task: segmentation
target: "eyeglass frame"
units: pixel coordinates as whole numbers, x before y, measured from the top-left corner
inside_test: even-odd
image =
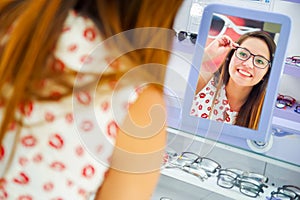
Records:
[[[237,33],[240,35],[242,35],[251,32],[258,31],[262,30],[259,28],[255,28],[243,26],[239,26],[237,25],[226,16],[224,15],[218,14],[214,14],[212,15],[221,18],[224,22],[224,24],[221,31],[220,32],[217,36],[214,36],[208,35],[208,38],[216,39],[217,38],[220,36],[221,36],[226,32],[227,28],[231,28]]]
[[[294,107],[292,106],[296,103],[296,99],[288,95],[286,95],[278,94],[276,101],[276,107],[282,109],[283,109],[288,106],[289,107]],[[295,112],[297,112],[296,109]]]
[[[233,169],[227,168],[229,169],[220,169],[218,174],[217,177],[217,185],[224,188],[229,189],[233,188],[235,186],[239,187],[240,192],[245,195],[251,197],[256,197],[260,194],[258,193],[264,193],[263,187],[267,187],[267,185],[266,185],[260,181],[256,180],[258,179],[252,178],[244,175],[242,174],[248,173],[259,174],[251,172],[247,172],[242,170],[231,168]],[[243,184],[249,184],[254,186],[257,188],[253,188],[251,189],[255,189],[255,195],[253,192],[253,195],[249,195],[249,194],[244,192],[243,188]],[[220,184],[221,176],[226,176],[232,178],[232,182],[228,182],[232,185],[229,187],[223,186],[225,185]],[[225,173],[223,175],[223,172],[227,172]],[[231,173],[231,175],[226,173]],[[261,175],[262,176],[264,177],[265,176]],[[268,180],[264,181],[267,182],[267,181]]]
[[[212,159],[206,157],[202,157],[199,155],[193,152],[185,151],[186,152],[182,152],[178,158],[179,159],[185,155],[183,154],[191,154],[195,156],[196,156],[196,158],[191,160],[191,163],[188,164],[192,165],[196,165],[194,164],[198,165],[198,166],[207,172],[212,173],[212,174],[216,173],[218,169],[221,169],[221,165],[216,161]],[[203,160],[207,160],[215,164],[216,164],[216,168],[215,166],[213,170],[211,170],[203,169],[204,168],[200,166],[202,165],[200,165]]]
[[[234,54],[236,58],[237,58],[242,61],[246,61],[250,59],[253,56],[252,62],[253,66],[257,67],[259,69],[265,69],[268,65],[271,69],[271,61],[264,57],[265,56],[260,55],[256,55],[252,53],[251,52],[251,51],[246,48],[242,47],[237,47],[233,49],[235,50],[235,53]],[[258,56],[265,59],[268,63],[266,64],[264,68],[263,68],[256,66],[255,62],[254,61],[256,56]],[[243,49],[247,51],[247,53],[248,51],[250,55],[247,59],[243,59],[239,57],[238,58],[237,52],[238,49]]]
[[[300,200],[300,187],[293,185],[284,185],[280,188],[291,190],[295,193],[296,193],[297,196],[295,198],[297,197],[298,200]],[[296,189],[297,189],[297,191],[293,190]]]
[[[280,198],[279,196],[280,199],[282,196],[289,198],[291,200],[299,200],[300,198],[300,194],[299,194],[295,191],[292,189],[290,188],[294,188],[298,190],[299,190],[298,193],[299,191],[300,193],[300,188],[296,186],[292,185],[284,185],[280,187],[278,187],[276,191],[272,191],[271,194],[270,198],[268,198],[268,200],[272,200],[274,198],[277,200],[278,198],[274,195],[282,195]]]
[[[277,197],[274,195],[281,195],[290,199],[291,200],[293,200],[293,198],[286,194],[282,192],[277,191],[273,191],[272,190],[271,195],[272,196],[268,197],[268,200],[281,200],[281,197]],[[273,199],[274,198],[276,199]]]
[[[196,43],[197,37],[198,35],[195,33],[188,32],[184,31],[178,31],[180,32],[176,32],[176,35],[179,41],[182,41],[188,38],[189,37],[191,42],[194,44]],[[179,34],[184,34],[184,38],[182,40],[179,36]]]
[[[268,177],[265,176],[261,174],[254,172],[245,171],[237,168],[226,168],[225,170],[235,173],[240,178],[249,178],[258,182],[262,184],[261,185],[264,187],[266,187],[268,186],[264,184],[268,182]]]
[[[290,57],[286,57],[286,58],[285,62],[291,64],[300,64],[300,56],[292,56]]]
[[[204,170],[203,168],[194,165],[195,159],[191,159],[186,157],[184,158],[187,158],[189,162],[185,162],[179,163],[178,160],[181,160],[183,156],[184,152],[180,154],[180,156],[176,155],[178,154],[173,152],[170,154],[168,153],[168,161],[164,163],[164,166],[166,169],[171,168],[177,168],[192,175],[197,177],[201,180],[203,181],[209,177],[210,175],[207,170]],[[184,153],[189,153],[193,155],[195,155],[198,157],[196,158],[197,160],[199,156],[196,154],[192,152],[186,152]],[[216,163],[215,160],[214,163]],[[169,159],[170,158],[171,156],[171,159]]]

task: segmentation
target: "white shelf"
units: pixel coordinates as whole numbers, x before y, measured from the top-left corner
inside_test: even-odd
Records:
[[[198,178],[183,171],[178,169],[163,169],[161,172],[162,174],[179,180],[190,184],[215,193],[234,199],[253,200],[253,199],[260,200],[266,200],[266,197],[269,197],[271,192],[275,190],[276,190],[276,188],[272,186],[267,187],[269,188],[264,188],[264,193],[260,193],[259,197],[253,198],[249,197],[241,193],[237,187],[234,187],[230,189],[223,188],[217,185],[217,176],[211,177],[203,181],[202,181]]]
[[[284,109],[274,108],[272,124],[276,126],[280,127],[284,129],[286,128],[289,132],[296,133],[300,134],[300,114],[295,112],[294,110],[297,104],[298,106],[299,102],[299,99],[292,108],[288,107]],[[300,78],[300,67],[292,64],[285,63],[283,73],[294,77]],[[297,1],[300,3],[300,0]]]
[[[300,0],[282,0],[284,1],[296,3],[300,3]]]
[[[285,62],[284,69],[284,74],[286,74],[300,78],[300,66],[290,64],[286,63]]]

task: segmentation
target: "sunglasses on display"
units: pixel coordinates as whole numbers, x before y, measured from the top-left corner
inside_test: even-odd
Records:
[[[255,28],[243,26],[238,26],[227,17],[223,15],[217,14],[213,14],[212,22],[208,37],[213,39],[217,38],[225,33],[228,28],[232,28],[235,32],[241,35],[245,34],[250,32],[262,30],[259,28]]]
[[[271,196],[266,199],[271,200],[300,200],[300,188],[296,186],[292,185],[284,185],[284,186],[277,188],[277,191],[273,191],[271,192]]]
[[[300,56],[290,56],[292,57],[287,57],[286,59],[286,63],[295,65],[300,66]]]
[[[255,55],[251,53],[248,49],[242,47],[239,47],[235,48],[235,56],[239,59],[243,61],[245,61],[252,57],[253,55],[253,65],[258,68],[263,69],[267,67],[267,66],[271,66],[271,62],[267,59],[264,57],[260,55]]]
[[[197,34],[193,33],[185,32],[186,31],[181,31],[177,33],[177,37],[179,41],[182,41],[188,38],[189,37],[191,42],[194,44],[196,43],[197,38]]]
[[[287,95],[283,95],[279,94],[277,97],[276,103],[276,107],[282,109],[286,108],[288,105],[288,107],[292,107],[295,104],[296,100],[296,99],[292,97]],[[297,112],[298,109],[299,111],[299,106],[296,110],[295,108],[295,112]]]
[[[240,192],[246,196],[255,198],[255,197],[259,196],[259,194],[264,192],[262,187],[267,187],[267,185],[265,184],[268,180],[268,178],[260,174],[255,173],[251,172],[247,172],[237,169],[233,169],[227,168],[229,169],[220,169],[217,178],[217,185],[224,188],[230,189],[234,187],[234,186],[238,187]]]

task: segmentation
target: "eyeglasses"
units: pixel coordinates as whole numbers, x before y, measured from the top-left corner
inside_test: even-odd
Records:
[[[295,65],[300,66],[300,56],[290,56],[292,57],[287,57],[286,59],[286,63]]]
[[[181,31],[177,33],[178,40],[181,41],[182,41],[189,37],[191,42],[194,44],[196,43],[197,36],[198,35],[194,33],[190,33],[183,31]]]
[[[258,68],[263,69],[267,67],[269,65],[270,67],[270,61],[264,57],[260,55],[255,55],[251,53],[248,49],[241,47],[237,47],[235,52],[235,56],[239,59],[243,61],[244,61],[248,60],[252,55],[253,57],[253,65]]]
[[[182,163],[189,164],[187,165],[192,166],[200,168],[204,170],[209,173],[214,173],[219,169],[221,168],[221,165],[217,162],[209,158],[200,156],[195,153],[191,152],[182,152],[182,154],[178,157],[177,162]]]
[[[291,190],[297,194],[297,199],[300,200],[300,187],[293,185],[284,185],[280,188],[287,189]]]
[[[286,95],[279,94],[277,97],[276,103],[276,107],[282,109],[286,107],[286,106],[291,107],[295,104],[296,100],[296,99],[290,96]],[[297,109],[295,109],[295,112],[297,112]]]
[[[245,195],[251,197],[256,197],[260,194],[258,193],[263,193],[263,187],[267,187],[264,183],[268,182],[268,178],[262,175],[256,173],[250,172],[245,172],[241,170],[237,169],[220,169],[219,172],[217,181],[217,185],[224,188],[230,189],[234,187],[235,186],[239,187],[240,192]]]
[[[269,200],[292,200],[295,198],[293,198],[288,194],[276,191],[272,191],[271,193],[271,197],[267,198]]]
[[[214,14],[212,20],[210,29],[208,37],[214,39],[222,35],[226,32],[227,28],[231,28],[237,33],[241,35],[251,32],[261,30],[260,28],[256,28],[243,26],[238,26],[227,17],[223,15],[218,14]]]
[[[276,189],[278,190],[276,191],[272,191],[271,193],[271,197],[267,199],[272,200],[300,200],[299,191],[300,193],[300,188],[296,186],[292,185],[285,185]]]
[[[180,156],[179,156],[175,159],[171,159],[170,158],[171,162],[166,163],[165,167],[168,168],[178,168],[188,173],[198,177],[202,180],[206,179],[213,174],[219,169],[221,168],[221,165],[215,161],[209,158],[204,157],[200,157],[200,156],[192,152],[182,152]]]
[[[225,170],[228,170],[238,175],[239,178],[247,178],[252,179],[256,181],[257,181],[265,186],[264,184],[268,182],[268,177],[265,176],[254,172],[243,171],[243,170],[235,168],[228,168]]]

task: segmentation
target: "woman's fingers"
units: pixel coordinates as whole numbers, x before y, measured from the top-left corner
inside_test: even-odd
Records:
[[[233,46],[237,44],[235,43],[234,42],[230,37],[228,37],[230,36],[224,35],[220,38],[219,43],[219,45],[223,47],[235,47]]]
[[[222,47],[226,47],[235,48],[239,47],[239,44],[233,41],[229,36],[225,35],[224,35],[220,38],[219,42],[219,46]]]

